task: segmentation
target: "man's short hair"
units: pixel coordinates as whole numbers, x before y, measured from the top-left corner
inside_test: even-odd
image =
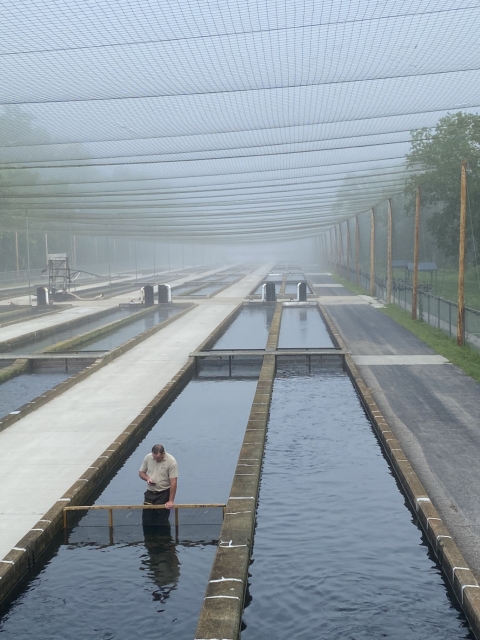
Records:
[[[164,446],[160,444],[155,444],[152,448],[152,453],[155,454],[163,454],[165,451]]]

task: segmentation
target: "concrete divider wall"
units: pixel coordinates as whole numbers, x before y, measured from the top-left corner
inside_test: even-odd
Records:
[[[33,527],[0,562],[0,604],[31,569],[63,528],[63,510],[65,506],[88,504],[88,499],[105,479],[112,472],[122,463],[128,453],[160,417],[188,382],[194,374],[195,365],[193,357],[189,357],[187,362],[102,454],[43,516]],[[134,338],[109,354],[104,358],[79,374],[89,375],[102,366],[188,312],[197,305],[191,304],[184,311]],[[218,325],[196,350],[208,349],[218,338],[241,310],[241,303]],[[80,380],[76,377],[74,384]]]
[[[158,307],[151,307],[116,321],[99,328],[54,344],[44,349],[41,353],[52,353],[66,351],[82,344],[92,339],[106,335],[140,318],[153,312]],[[28,358],[26,359],[22,358],[17,360],[12,364],[0,371],[0,383],[4,382],[30,369]],[[57,325],[56,328],[61,330],[65,328],[74,326],[68,322],[63,325]],[[88,321],[91,317],[83,318],[83,322]],[[78,318],[71,322],[78,323]],[[36,332],[36,337],[39,337],[40,332]],[[112,308],[108,311],[112,314]],[[55,333],[49,331],[50,335]],[[21,342],[24,343],[23,336]],[[101,313],[99,317],[103,317]],[[26,334],[31,336],[34,334]],[[20,343],[16,343],[16,347]],[[92,314],[96,317],[96,314]]]
[[[52,353],[70,350],[78,346],[95,338],[99,338],[106,335],[110,334],[118,329],[146,316],[150,315],[159,309],[158,305],[153,305],[135,313],[132,313],[128,316],[92,330],[60,342],[54,344],[41,351],[44,353]]]
[[[275,356],[266,354],[264,358],[231,489],[226,509],[219,542],[210,575],[195,637],[202,640],[219,638],[233,640],[239,639],[248,575],[248,571],[253,543],[257,503],[269,412],[275,373]],[[272,320],[266,349],[271,352],[277,348],[281,318],[282,303],[278,303]]]
[[[56,333],[57,331],[75,327],[94,319],[98,319],[102,317],[107,316],[117,310],[117,307],[110,307],[88,315],[77,318],[32,332],[28,333],[0,342],[0,351],[9,351],[32,340],[47,337]]]
[[[33,319],[38,317],[42,317],[56,313],[70,308],[74,305],[69,304],[55,307],[54,305],[46,310],[39,310],[34,307],[28,306],[23,306],[17,310],[3,313],[0,314],[0,329],[9,326]],[[8,320],[5,323],[4,320]],[[10,320],[9,318],[14,318]]]
[[[30,370],[30,363],[28,359],[22,358],[17,359],[11,364],[1,369],[0,370],[0,384],[14,377]]]
[[[436,509],[385,418],[374,401],[372,393],[363,380],[351,356],[347,355],[345,359],[346,369],[351,379],[374,429],[376,435],[403,489],[412,510],[416,515],[430,546],[468,621],[476,638],[480,640],[480,586]],[[346,348],[336,327],[325,308],[318,304],[323,316],[338,344],[342,349]]]

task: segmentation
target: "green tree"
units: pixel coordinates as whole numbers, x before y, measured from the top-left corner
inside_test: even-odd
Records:
[[[414,176],[409,179],[405,193],[409,198],[409,214],[413,213],[415,206],[415,189],[420,185],[422,208],[428,207],[432,215],[426,224],[439,249],[447,256],[458,256],[460,191],[460,169],[462,160],[467,160],[468,166],[467,172],[468,188],[467,213],[470,218],[468,222],[468,248],[472,251],[474,239],[479,237],[480,227],[480,115],[459,112],[447,115],[439,120],[435,129],[423,128],[411,133],[411,151],[407,156],[407,168],[415,170]]]

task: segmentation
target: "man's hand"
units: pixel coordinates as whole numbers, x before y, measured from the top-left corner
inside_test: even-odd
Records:
[[[169,500],[165,505],[166,508],[168,509],[172,509],[174,506],[174,502]]]
[[[155,485],[155,483],[145,472],[141,471],[139,472],[139,476],[142,480],[146,481],[149,486]]]

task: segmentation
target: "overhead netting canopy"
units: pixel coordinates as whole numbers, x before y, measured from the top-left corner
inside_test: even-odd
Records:
[[[480,103],[479,4],[471,0],[299,0],[290,3],[276,0],[86,0],[3,0],[0,33],[0,168],[1,206],[5,214],[76,225],[77,232],[100,233],[114,223],[116,235],[230,242],[308,238],[402,190],[408,173],[405,162],[412,128],[432,127],[450,110],[476,111]]]

